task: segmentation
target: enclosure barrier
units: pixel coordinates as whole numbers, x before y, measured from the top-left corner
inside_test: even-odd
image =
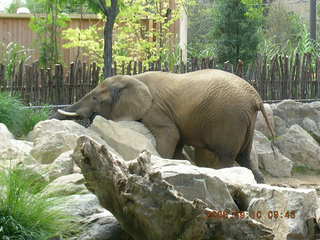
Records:
[[[236,74],[242,77],[255,87],[265,101],[273,100],[292,99],[320,99],[320,57],[314,56],[308,54],[301,56],[297,55],[291,57],[278,55],[272,58],[260,56],[252,63],[246,65],[241,61],[234,65],[226,63],[222,66],[217,65],[212,58],[205,58],[201,59],[193,58],[186,64],[175,64],[159,61],[154,63],[134,62],[113,64],[113,74],[133,75],[148,71],[166,71],[182,73],[210,68],[219,68]],[[77,62],[72,64],[67,68],[60,64],[55,65],[53,69],[49,68],[43,69],[36,62],[30,65],[22,63],[15,67],[9,72],[6,66],[0,64],[0,91],[7,91],[14,95],[19,95],[24,102],[28,105],[61,104],[70,104],[78,100],[97,85],[103,78],[103,70],[96,63],[89,64]]]

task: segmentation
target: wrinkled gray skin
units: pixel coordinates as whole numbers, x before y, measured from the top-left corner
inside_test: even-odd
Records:
[[[212,153],[212,161],[196,159],[196,165],[210,167],[217,161],[225,167],[232,166],[236,160],[239,164],[252,170],[257,182],[264,182],[263,176],[250,159],[250,153],[252,145],[255,123],[258,111],[261,110],[272,133],[273,132],[266,116],[260,96],[253,87],[244,80],[233,74],[219,70],[202,70],[184,74],[178,74],[159,72],[149,72],[133,76],[115,76],[107,79],[77,102],[63,111],[59,110],[53,117],[59,119],[89,118],[96,114],[115,121],[126,120],[139,120],[148,127],[155,137],[157,142],[157,149],[160,155],[165,158],[180,158],[183,145],[190,145],[195,147],[199,154],[208,150]]]

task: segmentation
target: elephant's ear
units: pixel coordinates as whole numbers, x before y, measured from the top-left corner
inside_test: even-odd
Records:
[[[123,84],[117,86],[111,87],[111,94],[112,108],[111,115],[112,119],[116,121],[123,120],[138,120],[142,119],[144,115],[149,109],[151,107],[153,98],[150,91],[146,85],[142,82],[133,77],[129,76],[125,76],[119,81],[123,81]]]
[[[120,98],[120,94],[121,92],[124,88],[125,87],[121,87],[117,86],[117,87],[114,86],[110,88],[111,96],[111,101],[112,105],[114,105],[118,102]]]

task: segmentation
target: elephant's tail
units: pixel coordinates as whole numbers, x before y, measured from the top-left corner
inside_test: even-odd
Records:
[[[269,130],[272,136],[272,143],[273,141],[274,140],[276,135],[274,130],[272,126],[271,125],[266,113],[263,102],[261,102],[259,108],[260,112],[261,111],[266,123]]]

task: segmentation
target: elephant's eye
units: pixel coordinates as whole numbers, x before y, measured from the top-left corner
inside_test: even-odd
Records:
[[[95,101],[97,101],[97,97],[95,96],[94,96],[91,98]]]

